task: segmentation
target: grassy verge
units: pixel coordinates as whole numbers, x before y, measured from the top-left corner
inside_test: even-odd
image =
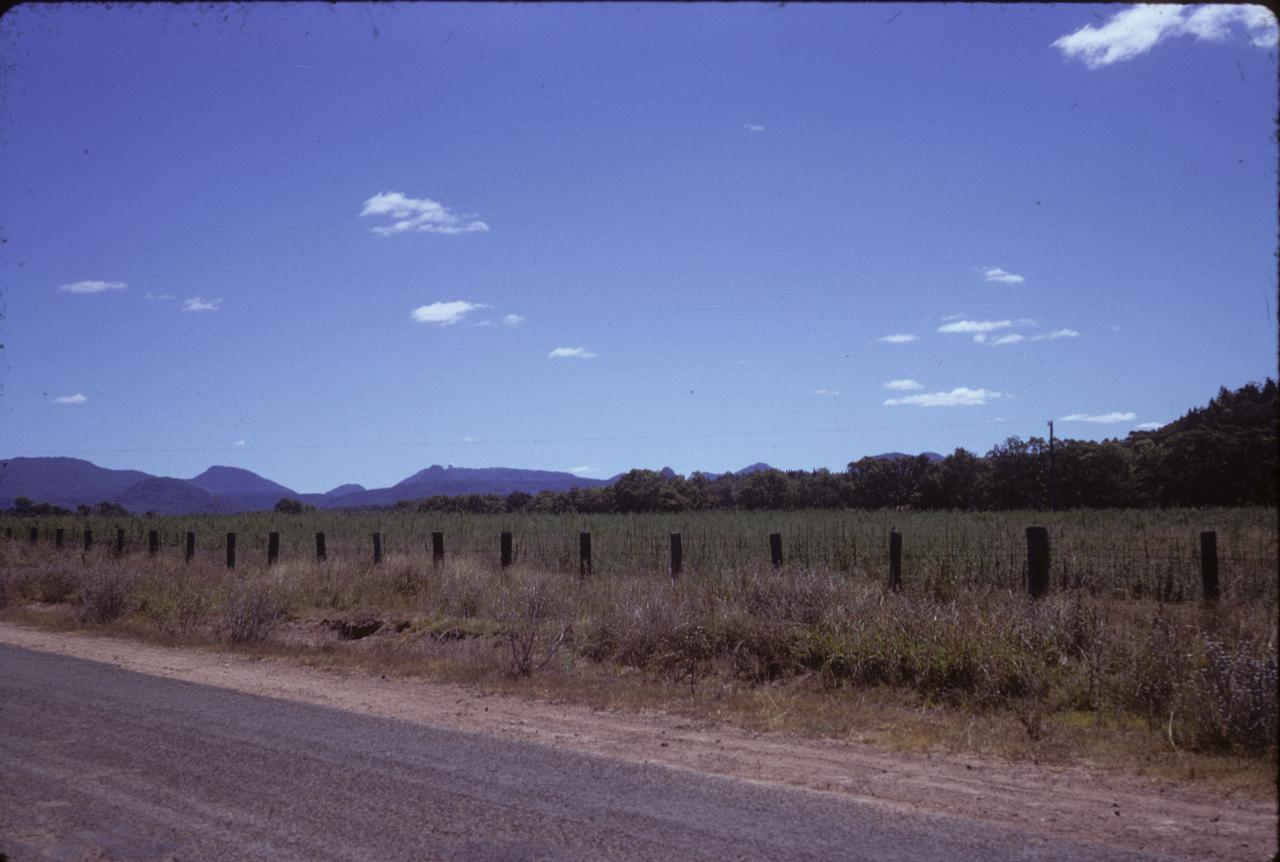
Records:
[[[873,581],[823,569],[747,569],[680,580],[619,576],[587,579],[516,566],[505,571],[460,558],[434,569],[428,556],[398,555],[379,567],[353,562],[290,562],[232,572],[207,562],[181,563],[139,556],[50,556],[13,542],[0,549],[0,618],[284,658],[311,665],[436,679],[521,695],[626,710],[656,709],[745,727],[859,741],[903,751],[946,751],[1059,764],[1090,764],[1176,781],[1196,781],[1254,795],[1270,794],[1277,759],[1275,606],[1231,599],[1214,608],[1069,590],[1034,604],[1013,590],[931,583],[895,596]]]

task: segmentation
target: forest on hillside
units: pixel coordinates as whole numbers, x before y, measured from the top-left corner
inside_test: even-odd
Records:
[[[1157,430],[1132,432],[1125,438],[1099,441],[1056,440],[1051,457],[1047,439],[1010,437],[981,456],[960,448],[939,461],[927,457],[865,458],[849,464],[844,472],[763,470],[745,475],[725,474],[714,478],[698,472],[687,477],[648,470],[631,470],[610,486],[531,494],[438,496],[398,502],[397,508],[421,511],[489,513],[529,511],[551,513],[624,513],[723,510],[862,509],[979,510],[1179,507],[1277,505],[1277,430],[1280,420],[1276,381],[1269,378],[1262,384],[1250,383],[1234,391],[1224,388],[1204,408],[1197,408]]]

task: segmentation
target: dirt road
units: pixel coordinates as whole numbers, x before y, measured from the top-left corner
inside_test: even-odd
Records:
[[[1267,859],[1274,851],[1275,806],[1085,772],[889,754],[858,746],[757,735],[722,727],[698,727],[664,715],[633,716],[475,694],[447,685],[313,671],[278,663],[0,625],[0,696],[0,847],[12,858],[263,858],[913,858],[1184,858]]]

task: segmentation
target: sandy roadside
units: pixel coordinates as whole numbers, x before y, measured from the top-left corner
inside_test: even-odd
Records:
[[[1183,858],[1234,860],[1269,860],[1276,852],[1277,804],[1224,796],[1196,788],[1175,787],[1079,768],[1059,768],[945,756],[889,753],[860,744],[763,734],[656,713],[627,714],[478,693],[455,685],[304,668],[289,663],[142,644],[121,639],[42,631],[0,622],[0,643],[110,664],[134,672],[373,715],[745,780],[797,787],[906,811],[923,811],[1022,828],[1028,831]]]

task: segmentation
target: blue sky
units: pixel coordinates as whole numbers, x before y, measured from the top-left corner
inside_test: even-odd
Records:
[[[246,467],[304,492],[348,482],[386,486],[431,463],[560,469],[600,478],[636,466],[723,471],[761,460],[786,468],[834,467],[882,451],[984,451],[1009,436],[1043,435],[1051,418],[1059,435],[1096,439],[1171,420],[1218,391],[1276,373],[1276,19],[1259,7],[1135,7],[1104,5],[252,5],[19,7],[2,18],[3,83],[1,455],[71,454],[105,465],[187,477],[214,463]]]

